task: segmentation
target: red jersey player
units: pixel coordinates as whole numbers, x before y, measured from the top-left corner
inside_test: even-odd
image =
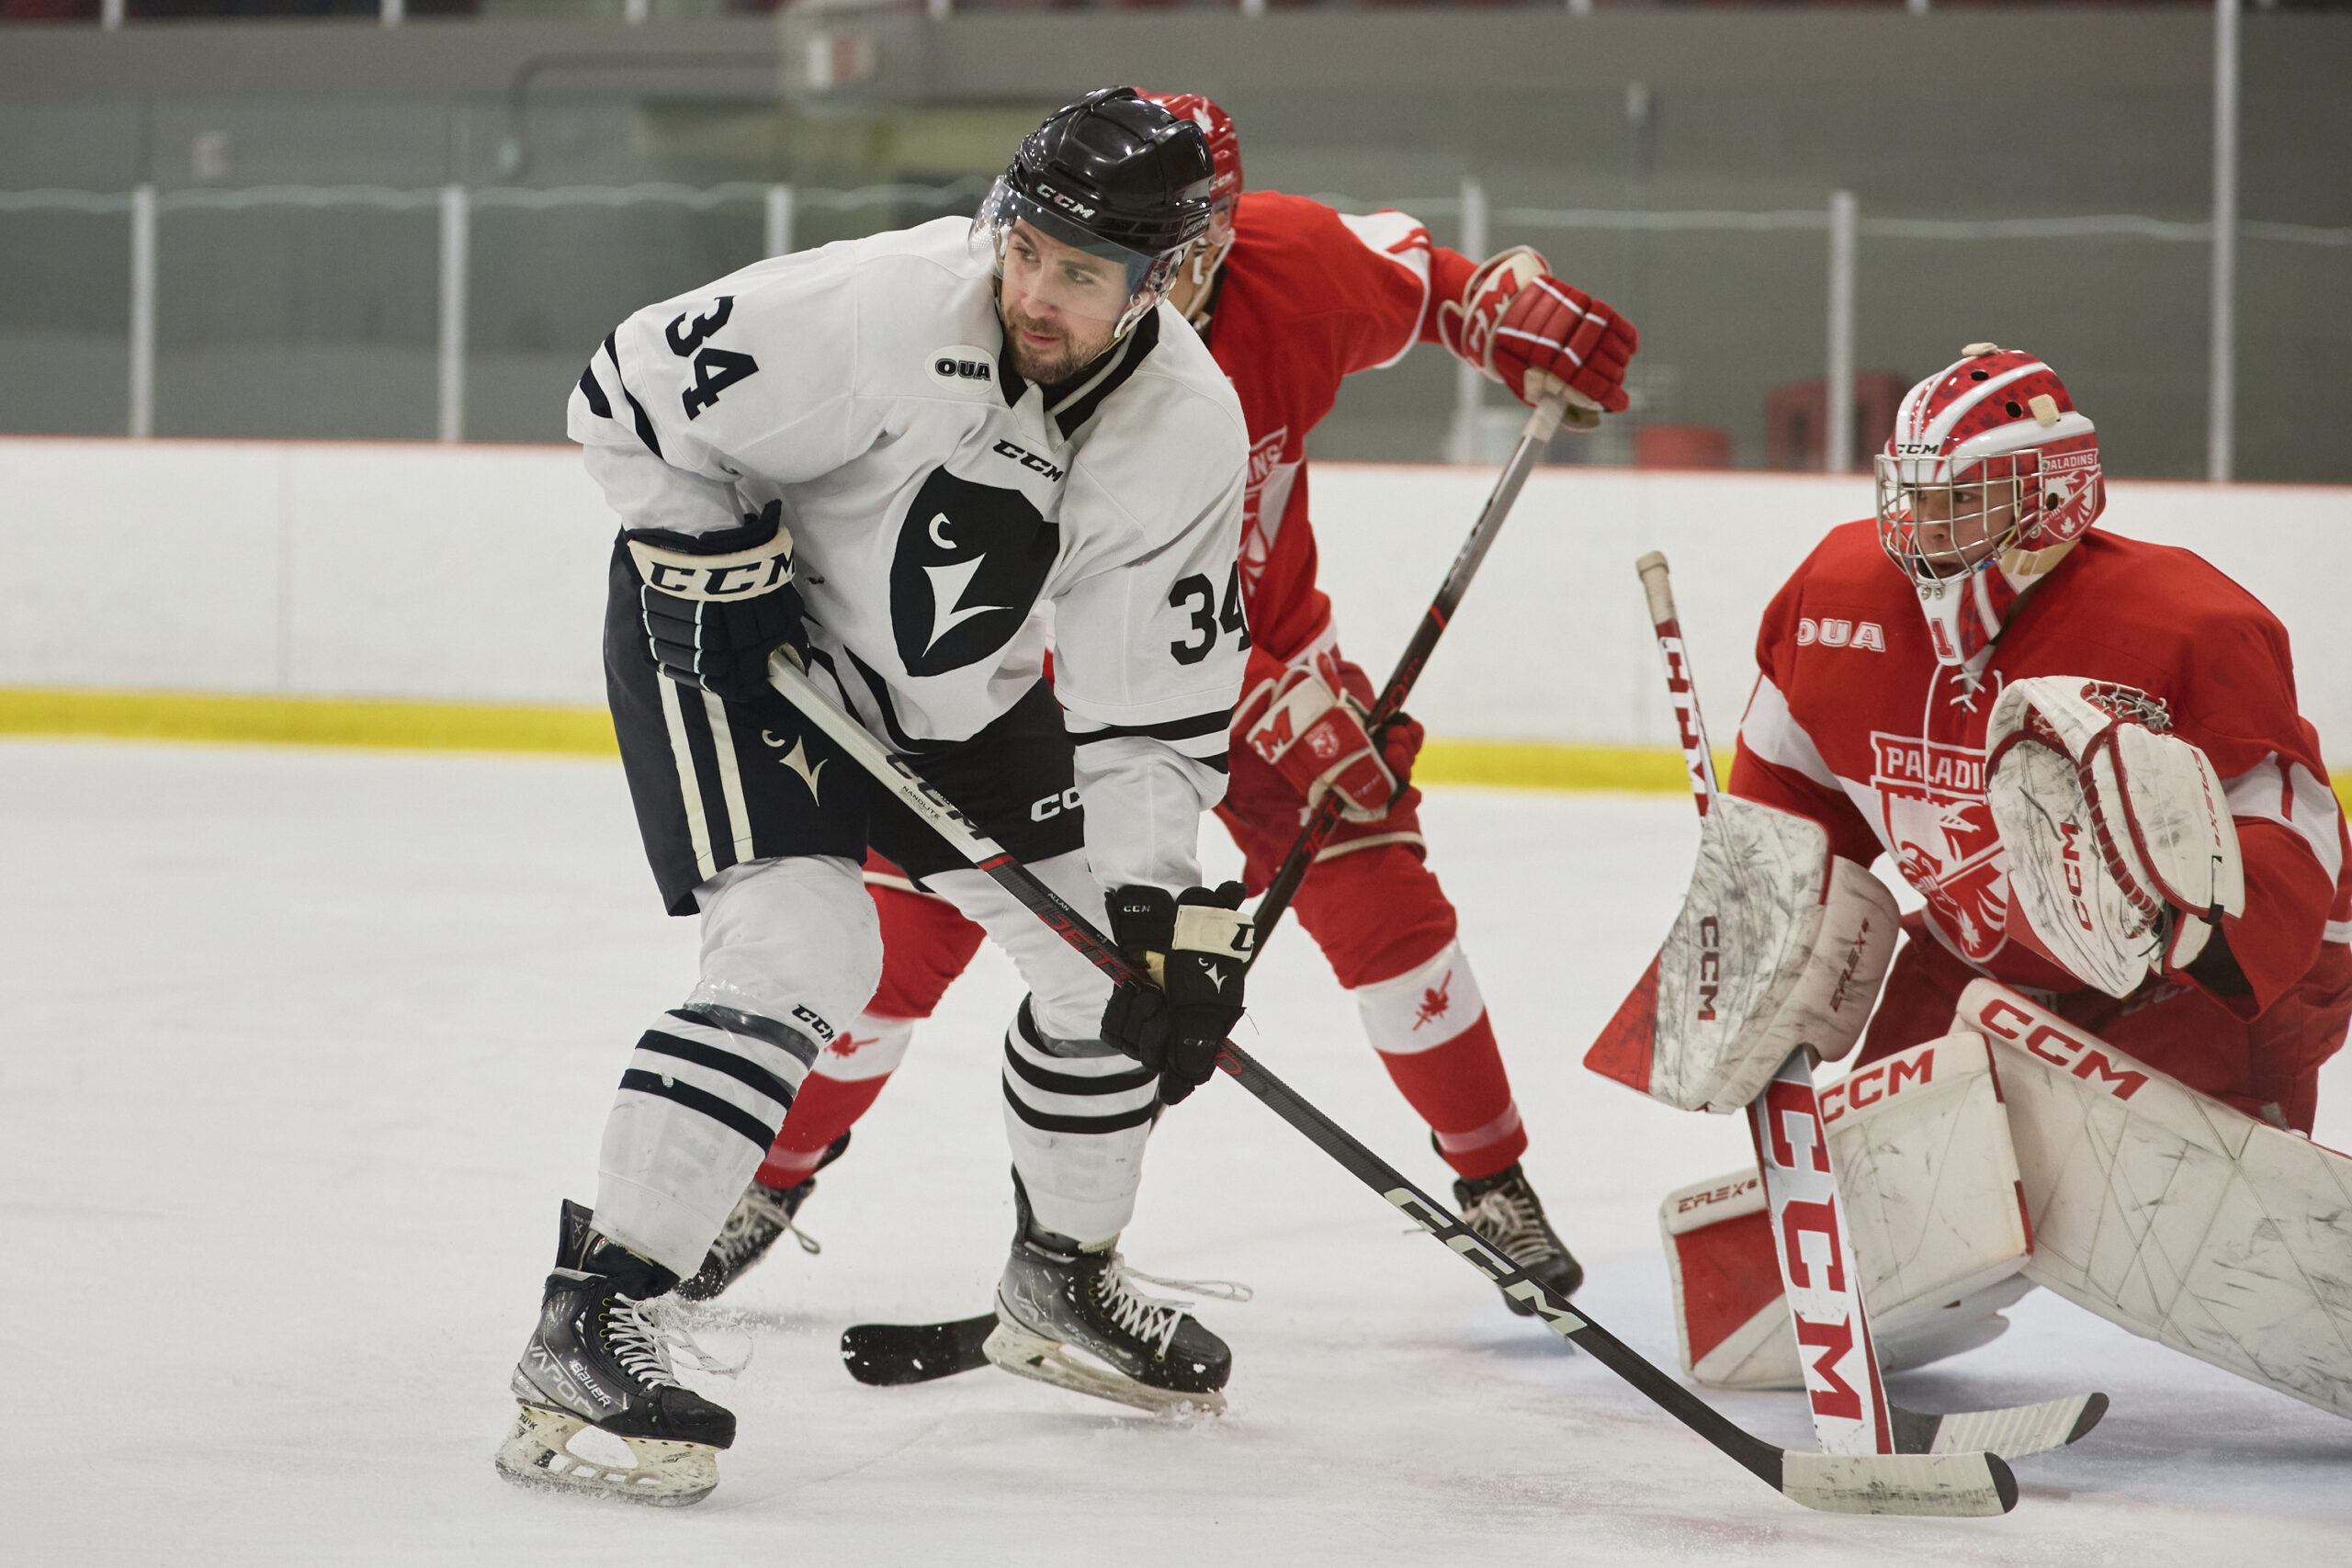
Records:
[[[1859,1063],[1943,1035],[1962,989],[1979,976],[2001,981],[2134,1057],[2275,1124],[2309,1132],[2320,1065],[2341,1045],[2352,1017],[2352,906],[2345,828],[2312,728],[2299,716],[2287,634],[2264,605],[2194,554],[2089,529],[2105,503],[2095,432],[2052,372],[2030,355],[1975,344],[1959,362],[1912,389],[1879,466],[1879,518],[1834,529],[1769,604],[1758,640],[1758,682],[1741,727],[1731,793],[1812,818],[1826,829],[1834,852],[1866,866],[1883,852],[1927,904],[1909,918]],[[2224,795],[2244,876],[2236,910],[2199,897],[2058,960],[2032,899],[2054,896],[2074,918],[2064,866],[2050,886],[1987,804],[1987,724],[2007,734],[2031,689],[2002,707],[2002,694],[2038,676],[2098,684],[2106,706],[2201,752]],[[2156,783],[2141,769],[2102,810],[2146,812]]]
[[[1325,788],[1341,794],[1346,814],[1299,891],[1294,908],[1356,1001],[1370,1043],[1456,1173],[1455,1193],[1466,1223],[1563,1295],[1578,1286],[1583,1270],[1550,1225],[1518,1162],[1528,1143],[1476,982],[1456,935],[1456,913],[1425,863],[1418,794],[1406,781],[1421,731],[1408,720],[1375,747],[1361,723],[1375,694],[1364,672],[1340,654],[1328,599],[1317,586],[1303,446],[1348,375],[1394,363],[1418,342],[1440,342],[1531,404],[1565,388],[1572,429],[1627,406],[1622,384],[1637,336],[1615,312],[1549,275],[1542,256],[1519,247],[1480,264],[1433,243],[1421,224],[1394,210],[1351,218],[1307,198],[1244,190],[1232,121],[1206,97],[1151,96],[1207,130],[1216,166],[1216,225],[1170,295],[1238,389],[1252,442],[1238,581],[1184,583],[1204,653],[1219,635],[1243,637],[1250,658],[1220,815],[1246,854],[1249,890],[1262,891]],[[904,1054],[912,1032],[978,950],[981,930],[881,862],[867,868],[886,941],[886,972],[864,1016],[821,1055],[752,1187],[685,1294],[714,1296],[775,1242]],[[1043,812],[1080,809],[1074,797],[1038,802]],[[1007,1116],[1051,1115],[1009,1098]]]

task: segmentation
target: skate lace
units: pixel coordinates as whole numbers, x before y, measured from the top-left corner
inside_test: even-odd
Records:
[[[1480,1196],[1464,1210],[1463,1219],[1469,1227],[1518,1263],[1526,1264],[1551,1254],[1555,1249],[1545,1233],[1539,1210],[1530,1195],[1499,1189]]]
[[[1193,1300],[1153,1297],[1133,1289],[1135,1281],[1209,1297],[1244,1303],[1255,1294],[1249,1285],[1226,1280],[1189,1280],[1155,1276],[1130,1268],[1122,1258],[1114,1254],[1102,1275],[1097,1293],[1115,1327],[1154,1346],[1156,1355],[1164,1356]]]
[[[763,1224],[793,1236],[806,1255],[821,1254],[821,1244],[797,1226],[792,1209],[770,1194],[771,1190],[755,1182],[741,1202],[729,1213],[714,1246],[730,1264],[763,1249],[761,1229]]]
[[[683,1387],[676,1374],[673,1355],[684,1358],[692,1369],[727,1378],[735,1377],[747,1366],[752,1355],[748,1347],[742,1359],[731,1362],[712,1354],[698,1343],[684,1325],[677,1301],[669,1295],[644,1301],[615,1294],[606,1314],[605,1339],[613,1355],[628,1374],[648,1387]]]

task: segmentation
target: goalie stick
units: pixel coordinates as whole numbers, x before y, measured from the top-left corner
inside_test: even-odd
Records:
[[[1940,1453],[1981,1447],[2014,1460],[2073,1443],[2091,1429],[2108,1408],[2107,1395],[2097,1393],[2008,1409],[1933,1416],[1904,1410],[1887,1399],[1860,1287],[1860,1269],[1838,1267],[1838,1259],[1855,1258],[1805,1046],[1789,1055],[1747,1112],[1769,1204],[1773,1248],[1806,1377],[1806,1393],[1817,1439],[1825,1453],[1871,1454]],[[1650,552],[1634,563],[1646,597],[1695,803],[1702,819],[1721,791],[1662,552]],[[1804,1235],[1825,1237],[1830,1247],[1826,1267],[1809,1267],[1800,1247]]]
[[[1364,723],[1374,740],[1397,718],[1431,652],[1454,615],[1541,453],[1556,433],[1567,409],[1565,397],[1553,397],[1533,408],[1511,456]],[[873,1385],[896,1386],[960,1374],[989,1364],[979,1348],[997,1319],[991,1312],[956,1320],[920,1324],[858,1324],[843,1332],[840,1350],[852,1377]],[[1337,791],[1326,791],[1251,912],[1258,942],[1247,963],[1253,966],[1342,814]]]
[[[1526,1302],[1552,1332],[1575,1344],[1767,1484],[1805,1506],[1831,1512],[1976,1517],[2007,1513],[2017,1502],[2017,1483],[2005,1462],[1991,1452],[1836,1455],[1786,1451],[1743,1430],[1534,1279],[1228,1040],[1220,1049],[1217,1066],[1511,1298]],[[901,759],[822,694],[804,673],[780,654],[770,664],[771,682],[860,767],[876,778],[969,863],[993,879],[1119,987],[1148,984],[1097,929],[977,827]]]

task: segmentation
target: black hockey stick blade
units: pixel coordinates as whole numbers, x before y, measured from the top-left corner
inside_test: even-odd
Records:
[[[840,1351],[849,1374],[860,1382],[878,1386],[897,1386],[936,1380],[989,1366],[982,1346],[1000,1321],[993,1311],[965,1319],[926,1324],[858,1324],[842,1332]]]

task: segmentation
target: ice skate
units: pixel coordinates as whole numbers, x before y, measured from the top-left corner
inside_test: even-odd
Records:
[[[797,1213],[815,1190],[815,1175],[791,1187],[778,1188],[753,1180],[729,1214],[699,1270],[676,1288],[679,1297],[696,1302],[716,1299],[762,1259],[786,1233],[792,1234],[804,1252],[812,1256],[822,1251],[820,1244],[794,1225]],[[845,1150],[851,1135],[845,1131],[825,1152],[816,1168],[820,1171]]]
[[[1549,1224],[1541,1202],[1517,1163],[1498,1174],[1476,1179],[1456,1179],[1453,1190],[1462,1220],[1470,1229],[1512,1259],[1530,1276],[1566,1299],[1583,1283],[1584,1269]],[[1515,1314],[1533,1315],[1533,1305],[1507,1295],[1506,1303]]]
[[[1182,1309],[1191,1303],[1147,1296],[1135,1290],[1135,1280],[1247,1298],[1242,1287],[1160,1280],[1130,1271],[1110,1244],[1084,1250],[1069,1238],[1038,1229],[1016,1187],[1021,1226],[997,1292],[998,1325],[983,1345],[987,1359],[1008,1371],[1148,1411],[1224,1410],[1222,1388],[1230,1374],[1230,1348]]]
[[[673,1344],[692,1345],[657,1320],[652,1304],[676,1283],[674,1275],[594,1232],[586,1208],[566,1201],[557,1267],[547,1280],[540,1318],[510,1383],[520,1407],[515,1425],[494,1459],[500,1473],[518,1483],[676,1506],[697,1502],[718,1485],[716,1452],[731,1446],[736,1424],[732,1414],[680,1385],[670,1359]],[[632,1462],[625,1466],[573,1451],[571,1439],[592,1427],[627,1446]]]

